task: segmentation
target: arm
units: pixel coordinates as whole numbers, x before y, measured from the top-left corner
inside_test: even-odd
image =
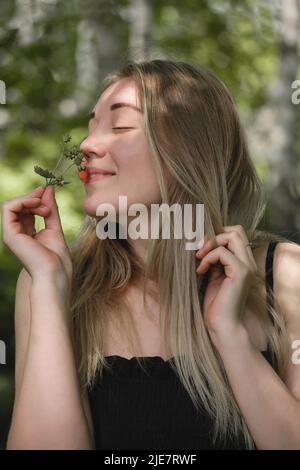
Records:
[[[68,305],[65,301],[65,297],[55,285],[54,279],[31,283],[31,278],[26,271],[22,270],[18,280],[16,294],[15,324],[16,328],[16,394],[12,421],[7,444],[8,449],[48,448],[57,449],[63,448],[90,449],[94,447],[92,425],[88,401],[86,396],[80,397],[79,388],[66,318]]]
[[[20,273],[16,284],[15,303],[15,400],[14,405],[15,407],[19,395],[20,385],[22,381],[24,368],[26,360],[30,328],[30,321],[31,317],[30,306],[30,300],[29,296],[31,288],[31,277],[24,267]]]
[[[300,366],[290,360],[287,368],[285,381],[283,382],[257,349],[253,345],[246,330],[242,326],[234,338],[227,339],[219,337],[218,349],[223,361],[225,369],[235,397],[258,449],[269,449],[282,450],[295,449],[300,450]],[[299,310],[300,300],[300,246],[282,243],[278,247],[274,262],[274,290],[278,305],[284,313],[290,340],[300,339],[300,314]],[[289,355],[292,356],[292,348]],[[289,273],[288,279],[286,274]]]
[[[80,397],[67,319],[69,307],[66,296],[72,276],[72,260],[63,233],[53,186],[37,188],[30,193],[4,202],[1,206],[1,213],[3,220],[3,240],[8,249],[20,260],[24,267],[19,277],[17,285],[15,312],[16,340],[16,394],[12,420],[7,445],[7,449],[20,448],[89,448],[93,446],[92,426],[90,412],[86,398]],[[45,228],[37,233],[35,229],[35,214],[44,217]],[[66,430],[68,420],[69,426],[74,424],[79,427]],[[46,380],[49,380],[49,388],[45,388]],[[87,421],[91,428],[88,434]],[[66,410],[62,407],[67,401]]]
[[[30,293],[32,284],[32,280],[30,275],[24,267],[20,273],[17,282],[15,300],[15,393],[14,408],[16,408],[24,372],[26,362],[28,345],[30,332],[31,311],[30,302]],[[82,402],[86,418],[88,423],[89,431],[93,444],[94,442],[94,435],[92,418],[87,394],[85,393],[82,397]]]

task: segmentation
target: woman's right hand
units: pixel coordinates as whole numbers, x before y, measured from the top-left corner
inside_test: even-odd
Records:
[[[59,275],[59,277],[67,282],[67,286],[70,286],[72,274],[72,262],[69,250],[65,240],[62,228],[57,205],[55,198],[54,187],[51,185],[47,187],[39,187],[29,194],[5,201],[2,205],[3,241],[9,250],[16,255],[31,276],[33,280],[38,279],[45,275]],[[36,233],[35,228],[35,214],[44,217],[45,228]]]

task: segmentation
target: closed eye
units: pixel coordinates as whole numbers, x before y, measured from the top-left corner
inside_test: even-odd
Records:
[[[114,130],[119,129],[134,129],[131,127],[113,127],[112,129]]]

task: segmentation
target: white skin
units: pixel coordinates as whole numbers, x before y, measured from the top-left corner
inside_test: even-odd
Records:
[[[150,149],[144,133],[144,120],[143,113],[128,107],[122,107],[110,111],[111,104],[122,102],[131,104],[141,109],[141,105],[133,78],[121,79],[104,91],[94,107],[95,117],[89,120],[88,135],[79,147],[85,156],[83,162],[90,166],[106,169],[115,173],[112,177],[104,178],[84,187],[86,191],[84,202],[84,209],[87,214],[94,217],[99,204],[108,203],[114,206],[118,215],[119,195],[127,195],[127,209],[133,203],[141,203],[149,208],[151,204],[159,204],[161,200],[160,191],[155,172]],[[146,252],[147,240],[143,239],[133,240],[129,240],[137,255],[144,260]],[[126,127],[130,129],[112,129],[117,127]],[[129,225],[131,219],[127,217]]]

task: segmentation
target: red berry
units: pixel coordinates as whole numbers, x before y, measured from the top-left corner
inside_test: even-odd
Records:
[[[87,170],[83,170],[79,172],[79,176],[80,180],[84,182],[85,183],[87,182],[88,178],[88,174]]]

